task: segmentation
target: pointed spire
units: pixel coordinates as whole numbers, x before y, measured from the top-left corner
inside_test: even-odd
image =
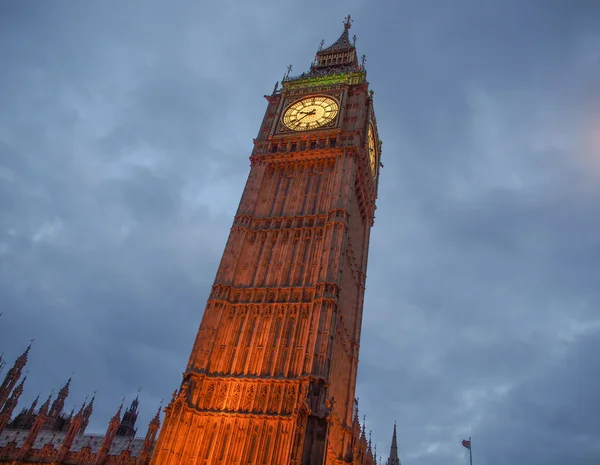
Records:
[[[94,392],[90,403],[86,405],[87,399],[87,395],[78,415],[82,416],[81,430],[81,434],[83,434],[88,426],[91,415],[93,412],[93,406],[95,398],[96,392]]]
[[[47,414],[54,391],[55,390],[53,390],[46,401],[40,408],[39,414],[41,415],[41,414],[45,415]]]
[[[112,418],[109,423],[109,425],[99,450],[98,450],[95,461],[96,465],[103,465],[106,461],[107,457],[115,436],[118,430],[120,423],[120,418],[122,409],[124,404],[125,398],[123,398],[118,410]]]
[[[125,397],[124,396],[118,410],[113,417],[112,420],[116,420],[120,421],[120,418],[124,403],[125,399]]]
[[[363,415],[363,423],[362,425],[360,439],[366,443],[366,415]]]
[[[19,356],[15,365],[20,364],[24,367],[27,362],[28,358],[28,355],[31,349],[34,339],[32,339],[24,352]]]
[[[32,403],[29,409],[29,413],[33,414],[37,405],[37,404],[39,400],[40,395],[39,393]]]
[[[154,418],[149,423],[145,439],[142,447],[137,458],[136,465],[147,465],[149,457],[154,444],[157,433],[160,426],[160,415],[162,407],[163,400],[162,398],[157,412]]]
[[[19,399],[23,392],[24,386],[27,376],[25,376],[22,380],[13,390],[9,398],[2,409],[0,416],[0,432],[2,432],[9,423],[12,416],[13,412],[16,407],[18,403]]]
[[[160,404],[158,408],[157,412],[155,416],[151,421],[151,423],[161,424],[160,423],[160,416],[162,408],[163,403],[163,399],[161,399]]]
[[[400,465],[400,461],[398,455],[397,437],[396,426],[396,422],[394,422],[393,434],[392,438],[392,442],[390,450],[390,455],[388,461],[388,465]]]
[[[27,376],[28,372],[27,372],[21,381],[17,386],[15,389],[20,389],[22,393],[22,391],[24,387],[25,381],[27,380]]]
[[[338,51],[351,49],[355,48],[355,38],[353,43],[350,42],[349,33],[351,26],[352,20],[349,14],[344,21],[344,30],[338,40],[328,47],[319,51],[325,52]]]
[[[87,402],[88,396],[87,394],[86,397],[83,402],[77,414],[77,415],[81,415],[84,414],[85,411],[88,406]]]
[[[2,409],[9,397],[10,393],[17,383],[21,376],[23,369],[27,363],[28,354],[31,348],[31,342],[26,350],[16,360],[12,368],[9,369],[3,381],[0,385],[0,409]]]
[[[69,389],[72,378],[72,375],[65,384],[60,390],[50,409],[49,416],[51,418],[58,422],[58,418],[62,413],[64,408],[65,402],[69,394]]]
[[[94,402],[97,391],[94,391],[91,401],[87,404],[85,408],[85,412],[91,414],[93,411]]]
[[[356,35],[350,40],[349,33],[352,21],[349,14],[344,21],[344,30],[338,39],[330,46],[323,48],[323,42],[319,47],[312,65],[308,74],[310,76],[319,76],[352,72],[360,72],[365,70],[360,67],[358,60],[355,46],[356,42]],[[306,73],[295,78],[291,78],[287,74],[284,81],[299,79],[306,77]]]

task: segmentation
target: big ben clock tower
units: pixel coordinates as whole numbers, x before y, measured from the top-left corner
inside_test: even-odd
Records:
[[[354,41],[349,38],[351,19],[347,17],[341,37],[331,46],[319,49],[309,71],[293,78],[288,73],[267,99],[268,106],[250,157],[251,168],[181,385],[166,409],[166,418],[151,460],[154,465],[203,465],[248,464],[275,465],[368,464],[374,461],[358,422],[355,392],[370,231],[373,224],[381,151],[373,105],[373,93],[369,91],[364,61],[358,62]]]

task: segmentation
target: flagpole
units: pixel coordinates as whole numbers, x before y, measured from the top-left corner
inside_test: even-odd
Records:
[[[472,465],[472,441],[470,436],[469,439],[469,444],[470,448],[469,446],[470,460],[470,465]]]

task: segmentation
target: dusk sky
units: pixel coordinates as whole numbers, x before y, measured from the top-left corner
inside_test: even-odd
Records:
[[[402,465],[464,465],[469,459],[459,441],[472,435],[474,465],[598,465],[600,458],[600,1],[592,0],[212,1],[95,1],[7,0],[0,2],[0,312],[0,350],[11,365],[34,337],[22,406],[61,387],[74,372],[68,410],[98,390],[89,430],[102,434],[124,396],[128,404],[141,386],[138,434],[143,434],[162,397],[167,401],[180,382],[249,169],[249,158],[267,103],[264,98],[292,63],[292,76],[307,71],[322,38],[328,46],[342,34],[344,17],[351,13],[359,56],[364,53],[383,147],[379,197],[371,239],[357,393],[379,455],[387,459],[395,420]]]

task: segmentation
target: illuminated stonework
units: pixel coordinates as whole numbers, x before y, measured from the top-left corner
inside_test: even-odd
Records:
[[[251,168],[180,388],[166,409],[166,416],[151,463],[155,465],[177,465],[266,464],[271,465],[374,464],[375,459],[359,421],[355,392],[370,230],[373,224],[379,170],[369,150],[368,132],[371,127],[373,141],[377,139],[377,126],[363,64],[358,63],[354,46],[348,39],[349,17],[341,38],[329,48],[319,50],[311,71],[297,78],[286,77],[283,89],[267,96],[268,106],[251,154]],[[296,123],[313,118],[316,124],[301,128]],[[323,90],[327,85],[338,86],[335,90]]]
[[[316,88],[325,86],[342,85],[354,85],[359,84],[365,80],[365,73],[361,71],[358,72],[342,73],[332,75],[314,76],[301,76],[291,81],[283,80],[283,86],[284,90],[289,91],[305,88]]]

